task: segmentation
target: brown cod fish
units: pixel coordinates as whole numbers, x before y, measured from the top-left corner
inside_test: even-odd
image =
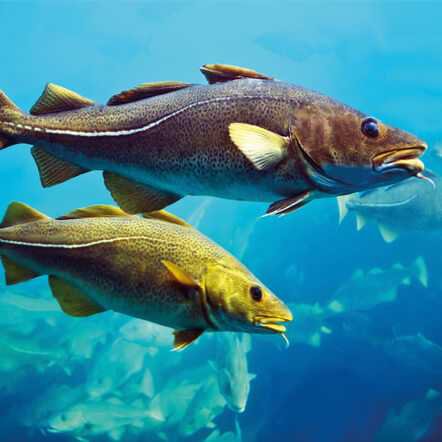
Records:
[[[94,206],[77,210],[58,219],[53,219],[21,203],[11,203],[0,226],[0,254],[5,270],[7,283],[12,284],[28,280],[41,275],[48,275],[51,290],[64,312],[73,316],[87,316],[110,310],[157,323],[175,329],[175,349],[182,349],[198,338],[205,331],[233,331],[280,334],[284,339],[285,326],[280,323],[293,320],[290,310],[235,258],[182,220],[164,211],[151,213],[141,217],[127,214],[118,208],[110,206]]]
[[[420,173],[425,167],[418,158],[426,148],[426,144],[411,134],[388,126],[377,120],[321,94],[279,81],[249,69],[226,65],[206,65],[201,68],[210,85],[195,85],[178,82],[147,83],[113,96],[106,105],[96,105],[90,100],[59,86],[50,83],[29,114],[22,112],[0,91],[0,149],[18,143],[33,144],[32,153],[37,164],[43,187],[51,186],[92,170],[104,170],[104,180],[114,199],[128,213],[138,213],[160,210],[187,195],[206,195],[237,200],[272,202],[266,213],[281,215],[297,209],[313,199],[350,193],[393,183]]]

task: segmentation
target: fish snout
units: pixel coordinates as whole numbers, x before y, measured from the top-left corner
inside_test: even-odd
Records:
[[[259,315],[255,316],[254,323],[260,328],[272,333],[286,333],[286,326],[282,324],[293,320],[293,316],[290,310],[287,309],[287,311],[283,313],[276,315]]]
[[[427,148],[427,144],[422,143],[413,147],[404,148],[386,152],[374,156],[372,160],[373,168],[376,172],[383,173],[395,171],[405,171],[412,175],[416,175],[424,171],[425,167],[423,162],[418,158],[424,153]]]

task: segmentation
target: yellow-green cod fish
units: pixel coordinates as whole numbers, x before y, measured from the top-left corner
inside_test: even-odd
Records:
[[[164,325],[175,329],[175,349],[181,350],[199,337],[205,331],[237,331],[253,333],[275,333],[283,335],[286,329],[282,322],[292,321],[291,311],[235,258],[182,220],[164,211],[147,214],[142,217],[128,214],[113,206],[95,206],[79,209],[58,219],[51,218],[24,204],[15,202],[10,205],[0,226],[0,253],[5,270],[7,284],[13,284],[48,274],[51,291],[64,312],[73,316],[88,316],[107,310],[111,310]]]
[[[421,173],[425,166],[419,158],[426,148],[426,144],[411,134],[391,127],[374,118],[321,94],[274,79],[249,69],[227,65],[204,65],[201,69],[210,84],[196,85],[173,81],[143,84],[114,96],[103,106],[57,85],[49,84],[29,114],[22,112],[4,93],[0,92],[0,149],[20,142],[34,145],[32,151],[44,187],[51,186],[92,170],[103,170],[105,184],[120,207],[128,213],[143,213],[162,209],[187,195],[205,195],[237,200],[271,202],[267,214],[283,215],[304,205],[313,199],[351,193],[396,182]]]

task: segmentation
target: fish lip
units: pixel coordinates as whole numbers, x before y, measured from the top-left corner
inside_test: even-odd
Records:
[[[421,172],[425,169],[424,163],[418,158],[424,153],[427,148],[427,144],[423,143],[416,146],[392,150],[375,155],[372,159],[373,168],[376,172],[383,173],[390,172],[394,170],[408,171],[415,175]]]
[[[257,314],[254,321],[257,326],[264,329],[274,333],[286,333],[286,326],[280,323],[289,322],[293,320],[292,314],[288,314],[285,316],[258,315]]]

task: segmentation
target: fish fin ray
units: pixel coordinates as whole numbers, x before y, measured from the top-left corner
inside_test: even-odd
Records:
[[[200,287],[200,284],[190,275],[179,266],[172,262],[167,260],[162,260],[161,262],[168,271],[171,276],[173,277],[176,282],[184,286],[189,287],[196,287],[194,288]]]
[[[42,275],[18,264],[5,255],[4,254],[1,258],[5,273],[5,279],[7,285],[12,285],[33,279]]]
[[[94,102],[87,98],[83,97],[72,91],[61,86],[49,82],[46,86],[41,96],[30,110],[30,114],[35,115],[42,115],[67,111],[74,110],[86,107],[93,106]]]
[[[339,224],[341,224],[347,215],[348,213],[347,203],[350,197],[350,195],[339,195],[337,198],[338,209],[339,215]]]
[[[209,84],[212,84],[230,81],[238,79],[249,78],[267,80],[272,80],[273,78],[263,74],[251,69],[232,65],[224,64],[204,64],[200,69],[201,73],[205,76]]]
[[[386,243],[390,243],[394,242],[397,238],[399,234],[389,227],[383,224],[378,224],[379,231],[383,239]]]
[[[177,216],[170,213],[164,210],[159,210],[161,211],[156,211],[145,213],[142,214],[143,217],[147,219],[154,219],[179,225],[185,227],[191,227],[191,225],[183,220]]]
[[[271,204],[268,208],[264,216],[279,215],[285,215],[289,213],[298,209],[306,204],[314,198],[311,191],[305,191],[293,197],[277,201]]]
[[[3,91],[0,91],[0,113],[1,119],[7,121],[16,119],[17,116],[22,115],[21,111]],[[0,150],[4,149],[17,143],[12,139],[10,135],[0,133]]]
[[[93,301],[79,289],[73,286],[68,282],[60,278],[51,275],[49,278],[49,284],[53,295],[57,300],[63,312],[71,316],[80,317],[90,316],[107,310],[97,304]]]
[[[42,213],[31,207],[23,203],[19,202],[12,202],[8,207],[1,223],[0,228],[4,228],[36,221],[42,220],[46,220],[51,219]]]
[[[126,212],[130,214],[145,213],[159,210],[179,200],[182,196],[132,181],[120,175],[109,172],[104,172],[103,174],[105,185],[118,205]]]
[[[244,123],[231,123],[229,126],[229,134],[232,141],[235,145],[247,158],[257,170],[265,170],[281,162],[287,156],[287,149],[289,142],[288,138],[258,126]]]
[[[43,187],[50,187],[64,182],[68,180],[88,172],[89,170],[68,162],[60,159],[52,155],[39,146],[35,146],[30,150],[34,159],[38,169],[41,181]]]
[[[174,81],[164,81],[160,82],[144,83],[131,89],[123,91],[111,97],[107,103],[108,106],[112,106],[125,104],[160,95],[172,92],[192,86],[191,84]]]
[[[200,329],[193,329],[189,330],[177,330],[173,332],[174,336],[174,346],[173,351],[181,351],[187,347],[191,344],[203,334],[204,330]]]
[[[56,218],[60,220],[75,219],[87,218],[106,217],[125,217],[130,216],[125,212],[117,207],[109,205],[95,205],[91,206],[77,209],[65,215]]]

